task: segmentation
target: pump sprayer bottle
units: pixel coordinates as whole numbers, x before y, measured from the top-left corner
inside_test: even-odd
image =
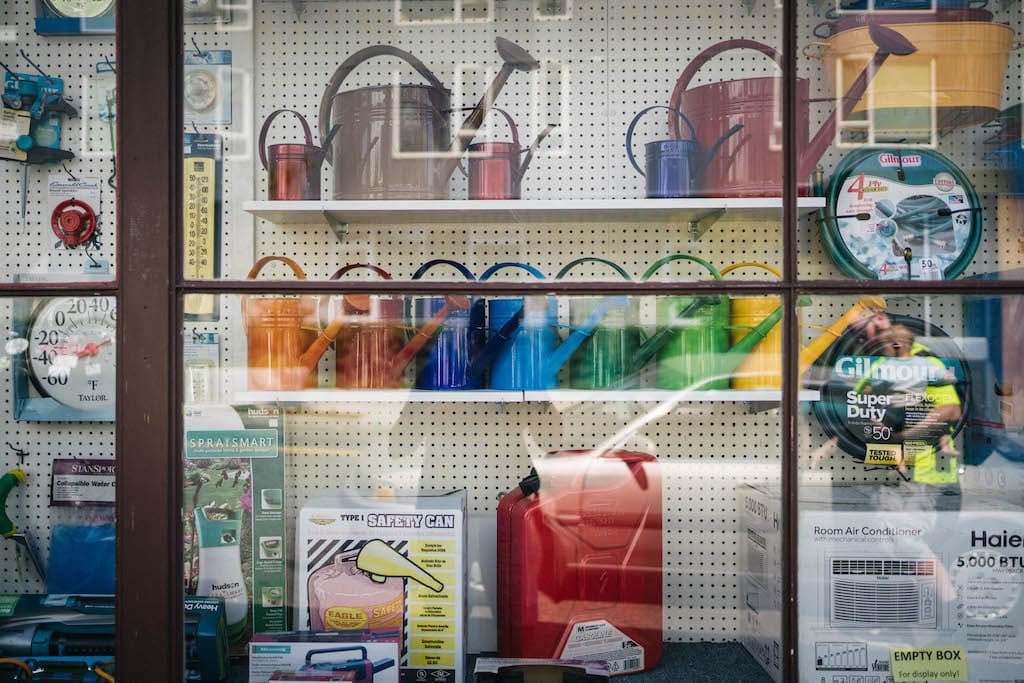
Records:
[[[196,508],[194,512],[199,540],[199,570],[197,595],[220,597],[224,599],[229,638],[236,640],[245,629],[248,613],[248,600],[242,571],[239,539],[240,521],[236,512],[232,509],[210,506]]]

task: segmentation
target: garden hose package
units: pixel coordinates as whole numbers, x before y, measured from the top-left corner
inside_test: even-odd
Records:
[[[858,150],[845,157],[836,170],[828,190],[825,214],[820,223],[825,250],[845,275],[866,279],[912,279],[931,280],[952,279],[964,272],[979,245],[982,228],[982,214],[978,197],[968,177],[948,159],[928,149],[875,149]]]
[[[955,467],[943,473],[932,469],[937,452],[951,452],[951,440],[959,433],[966,421],[970,405],[970,375],[962,350],[941,328],[916,318],[897,315],[886,315],[884,328],[869,338],[864,329],[850,328],[831,346],[822,363],[829,375],[821,389],[821,400],[812,404],[814,413],[827,436],[835,438],[840,448],[865,465],[906,467],[919,466],[914,479],[932,479],[929,483],[955,483]]]

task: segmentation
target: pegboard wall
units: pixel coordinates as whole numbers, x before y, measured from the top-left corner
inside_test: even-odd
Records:
[[[312,279],[325,278],[347,263],[374,263],[398,280],[409,279],[420,264],[435,258],[454,258],[478,274],[499,260],[529,262],[551,277],[571,259],[592,255],[614,260],[637,278],[657,259],[676,252],[701,256],[719,268],[747,259],[781,265],[782,215],[745,223],[727,217],[695,240],[684,226],[625,222],[618,224],[354,225],[339,242],[325,224],[277,225],[248,217],[239,208],[242,199],[267,197],[266,176],[238,130],[255,131],[275,109],[298,110],[315,129],[322,90],[337,66],[356,50],[375,44],[391,44],[417,55],[453,92],[452,107],[473,105],[499,67],[493,39],[501,35],[528,49],[543,65],[536,73],[513,73],[496,103],[512,115],[526,143],[548,123],[558,124],[524,177],[524,199],[630,198],[643,196],[643,181],[627,163],[625,135],[632,116],[649,104],[667,104],[679,73],[698,52],[721,39],[744,37],[779,47],[781,14],[774,3],[592,2],[525,0],[327,1],[264,0],[255,6],[250,29],[186,27],[200,46],[235,49],[237,65],[252,55],[251,81],[253,106],[224,131],[236,144],[225,156],[224,277],[243,277],[254,259],[267,254],[290,255]],[[292,515],[306,499],[325,489],[347,488],[368,491],[378,486],[465,486],[479,537],[471,545],[473,572],[487,592],[493,589],[493,557],[483,540],[491,531],[498,498],[528,472],[531,460],[552,449],[589,447],[606,442],[657,454],[665,475],[665,633],[668,641],[734,640],[738,634],[737,582],[738,560],[734,488],[738,483],[777,481],[780,475],[780,414],[777,408],[755,410],[743,403],[668,405],[625,403],[320,405],[288,414],[289,471]],[[1015,218],[995,220],[1005,180],[983,142],[993,131],[979,126],[944,133],[936,146],[969,174],[985,205],[985,234],[966,276],[1019,267],[1022,253],[1003,242]],[[222,321],[190,327],[221,332],[226,397],[244,384],[245,352],[237,297],[221,297]],[[691,86],[729,79],[776,74],[773,63],[758,53],[736,49],[705,64]],[[822,248],[816,224],[809,216],[799,224],[800,276],[808,279],[843,278]],[[933,304],[926,299],[891,299],[890,309],[928,319],[956,336],[963,326],[956,297]],[[398,60],[379,58],[358,66],[341,89],[418,79]],[[885,481],[885,473],[869,473],[833,452],[804,472],[807,481]],[[831,323],[853,300],[832,296],[801,310],[803,340],[817,334],[810,325]],[[801,56],[798,75],[811,79],[813,99],[833,97],[821,63]],[[800,418],[800,449],[814,453],[826,442],[814,419],[804,410]],[[801,6],[799,31],[805,43],[831,3],[817,2]],[[665,137],[663,112],[649,114],[637,127],[635,145]],[[1004,108],[1020,101],[1021,59],[1014,52],[1005,82]],[[658,272],[658,278],[689,280],[709,277],[701,266],[678,261]],[[283,116],[274,123],[269,142],[300,141],[297,120]],[[991,2],[996,18],[1022,30],[1019,2]],[[471,628],[474,649],[492,649],[494,625],[485,617]],[[573,279],[612,280],[620,277],[604,266],[585,263],[570,274]],[[489,116],[478,139],[509,140],[504,121]],[[457,171],[450,176],[450,197],[466,197],[466,179]],[[330,351],[320,366],[321,386],[334,386]],[[828,175],[844,153],[831,148],[820,162]],[[824,121],[827,105],[810,107],[812,132]],[[728,277],[771,279],[766,271],[745,269]],[[331,198],[332,171],[325,166],[321,196]],[[439,268],[427,278],[459,278],[451,269]],[[642,302],[645,323],[652,324],[653,299]],[[354,271],[345,278],[376,278],[370,271]],[[522,271],[508,271],[497,278],[522,279]],[[266,277],[289,276],[276,266]]]
[[[66,36],[44,36],[35,34],[36,3],[32,0],[14,0],[4,3],[0,11],[0,61],[13,72],[37,74],[29,59],[46,74],[64,79],[64,96],[79,113],[76,118],[62,117],[60,148],[74,152],[74,159],[61,164],[36,164],[25,167],[17,161],[0,159],[0,204],[5,216],[0,280],[11,283],[20,273],[80,273],[93,266],[93,260],[108,265],[112,274],[115,262],[116,192],[108,182],[114,174],[112,133],[107,120],[101,117],[101,104],[114,89],[115,48],[113,35]],[[48,199],[48,184],[54,180],[66,181],[73,179],[96,179],[100,187],[100,204],[92,207],[98,218],[98,243],[87,250],[84,245],[71,249],[59,242],[51,227],[51,214],[57,202]],[[22,191],[25,195],[24,220],[22,216]]]
[[[116,193],[108,181],[114,174],[111,131],[106,119],[101,117],[101,103],[114,88],[115,46],[114,35],[64,36],[42,36],[34,33],[36,3],[30,0],[6,1],[0,10],[0,61],[13,72],[36,73],[29,59],[46,74],[64,79],[64,96],[78,112],[77,118],[63,117],[60,147],[74,152],[75,158],[62,164],[28,165],[25,185],[22,163],[0,159],[0,206],[6,218],[2,233],[0,281],[10,283],[25,273],[55,275],[66,279],[93,269],[93,260],[108,265],[111,279],[114,275],[116,233]],[[17,526],[31,536],[45,564],[49,555],[51,520],[49,501],[52,461],[56,458],[112,458],[114,454],[114,428],[112,423],[50,423],[15,421],[11,356],[0,355],[0,427],[4,435],[0,443],[3,472],[20,465],[25,469],[28,481],[11,492],[6,510]],[[98,215],[98,245],[70,249],[59,243],[51,227],[51,212],[56,203],[48,199],[48,184],[53,180],[67,181],[73,178],[97,180],[101,189],[99,205],[91,205]],[[25,557],[18,564],[14,542],[5,542],[0,549],[0,590],[10,593],[46,591]],[[13,299],[1,299],[0,317],[6,324],[5,342],[24,321],[14,321],[16,305]],[[14,453],[19,448],[29,454],[21,461]],[[22,192],[25,188],[25,217],[22,221]],[[31,309],[35,299],[22,307]]]

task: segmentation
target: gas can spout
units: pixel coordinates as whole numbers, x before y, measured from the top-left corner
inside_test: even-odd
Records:
[[[445,585],[428,572],[393,549],[382,540],[376,539],[364,545],[360,550],[356,558],[356,567],[360,570],[366,572],[373,581],[380,583],[384,581],[389,577],[396,577],[413,579],[435,592],[441,592]]]

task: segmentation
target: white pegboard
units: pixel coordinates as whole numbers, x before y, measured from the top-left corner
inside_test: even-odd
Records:
[[[20,52],[21,50],[48,75],[63,78],[65,98],[78,110],[78,118],[63,117],[60,148],[74,151],[75,159],[65,163],[74,177],[95,177],[101,180],[101,205],[92,207],[98,214],[101,247],[90,252],[96,259],[109,262],[112,274],[115,261],[116,194],[106,181],[114,172],[110,135],[106,122],[100,120],[95,97],[101,83],[96,74],[96,64],[115,61],[114,35],[46,37],[34,34],[35,3],[30,0],[5,2],[0,11],[0,23],[3,27],[0,60],[14,72],[36,73]],[[21,220],[22,165],[16,161],[0,160],[0,209],[6,219],[0,249],[3,253],[0,281],[11,282],[17,274],[27,272],[73,273],[82,271],[89,262],[83,248],[69,249],[59,243],[51,228],[52,205],[47,201],[47,187],[51,177],[68,179],[60,164],[29,165],[25,222]]]
[[[453,106],[473,104],[498,66],[493,37],[504,36],[528,49],[544,65],[539,73],[513,74],[497,102],[514,116],[526,141],[548,122],[559,123],[527,173],[522,196],[541,199],[624,198],[643,195],[643,181],[629,165],[624,148],[626,128],[634,114],[650,104],[667,104],[680,71],[700,51],[717,41],[742,36],[779,48],[781,15],[774,3],[573,2],[568,17],[538,18],[531,0],[470,3],[472,23],[453,22],[453,1],[407,3],[369,0],[341,3],[307,0],[298,14],[292,2],[267,0],[258,5],[254,21],[254,116],[258,126],[275,108],[295,108],[315,127],[322,89],[338,64],[358,49],[381,42],[398,46],[420,57],[453,91]],[[734,485],[751,481],[776,481],[780,475],[779,410],[751,412],[747,405],[678,406],[664,415],[652,404],[585,404],[566,408],[541,403],[521,405],[473,404],[341,405],[301,411],[289,417],[289,473],[296,506],[321,488],[369,489],[379,485],[466,486],[474,518],[492,520],[498,497],[527,472],[532,459],[551,449],[594,446],[639,419],[643,424],[624,439],[624,445],[657,454],[665,470],[665,631],[668,640],[734,640],[738,630]],[[719,268],[737,261],[763,261],[781,267],[781,211],[776,220],[716,223],[700,240],[692,240],[684,226],[639,224],[510,224],[498,228],[467,225],[351,226],[347,239],[337,242],[326,225],[278,226],[256,220],[253,255],[286,254],[298,260],[311,278],[325,278],[347,263],[368,262],[384,267],[397,280],[408,279],[421,263],[438,257],[458,259],[477,274],[493,263],[512,260],[530,263],[551,277],[571,259],[593,255],[616,261],[637,278],[658,258],[678,252],[701,256]],[[1020,254],[999,244],[1004,231],[994,218],[1003,177],[994,163],[983,159],[988,131],[975,126],[943,136],[938,149],[969,172],[985,202],[986,233],[968,275],[1020,266]],[[692,84],[777,74],[771,60],[742,49],[705,64]],[[842,277],[822,248],[814,222],[807,217],[799,227],[800,277],[811,279]],[[891,300],[891,309],[927,318],[954,334],[962,327],[956,297],[928,305],[922,300]],[[393,71],[412,83],[411,69],[394,60],[378,59],[358,67],[342,89],[391,82]],[[806,476],[858,480],[885,480],[833,453]],[[827,298],[800,312],[805,324],[825,324],[842,314],[853,299]],[[244,370],[244,340],[236,326],[224,336],[234,350],[223,358],[236,385]],[[813,97],[830,97],[830,85],[818,62],[799,57],[799,76],[811,79]],[[826,442],[812,417],[800,413],[801,451],[813,452]],[[800,42],[806,42],[828,3],[803,3],[800,9]],[[636,144],[666,136],[663,116],[653,113],[637,127]],[[659,277],[687,280],[708,278],[701,266],[678,262],[664,268]],[[1006,80],[1005,107],[1020,100],[1021,59],[1014,54]],[[586,264],[573,271],[572,278],[611,281],[620,277],[602,265]],[[1019,3],[992,3],[998,19],[1022,29]],[[278,119],[271,141],[299,141],[300,131],[294,120]],[[489,121],[480,139],[509,139],[503,125]],[[451,178],[450,197],[465,197],[466,182],[457,171]],[[329,352],[320,367],[321,384],[332,386],[333,362]],[[254,197],[266,198],[266,176],[257,168]],[[237,298],[225,297],[226,320],[238,320]],[[820,161],[828,174],[842,156],[832,149]],[[749,268],[728,277],[768,279],[770,274]],[[821,125],[827,107],[813,106],[811,131]],[[324,166],[322,196],[331,197],[331,169]],[[645,323],[652,323],[652,300],[644,300]],[[427,277],[454,278],[452,271],[441,269]],[[809,326],[800,331],[805,341],[815,334]],[[395,6],[409,7],[396,22]],[[367,271],[345,277],[375,278]],[[514,271],[501,277],[526,278]]]
[[[26,482],[12,490],[7,503],[7,513],[18,527],[33,539],[44,565],[48,562],[50,542],[51,516],[49,501],[52,461],[57,458],[113,458],[115,433],[113,423],[50,423],[18,421],[14,419],[13,365],[9,356],[5,354],[0,359],[0,428],[4,436],[0,443],[0,474],[19,466],[26,472]],[[23,558],[20,572],[16,560],[15,543],[8,541],[0,544],[0,590],[8,593],[31,592],[45,592],[46,587]],[[0,320],[3,324],[5,342],[11,339],[16,329],[24,326],[24,321],[14,322],[16,308],[30,309],[37,300],[16,302],[9,297],[0,300]],[[21,462],[12,449],[19,449],[29,453]]]

